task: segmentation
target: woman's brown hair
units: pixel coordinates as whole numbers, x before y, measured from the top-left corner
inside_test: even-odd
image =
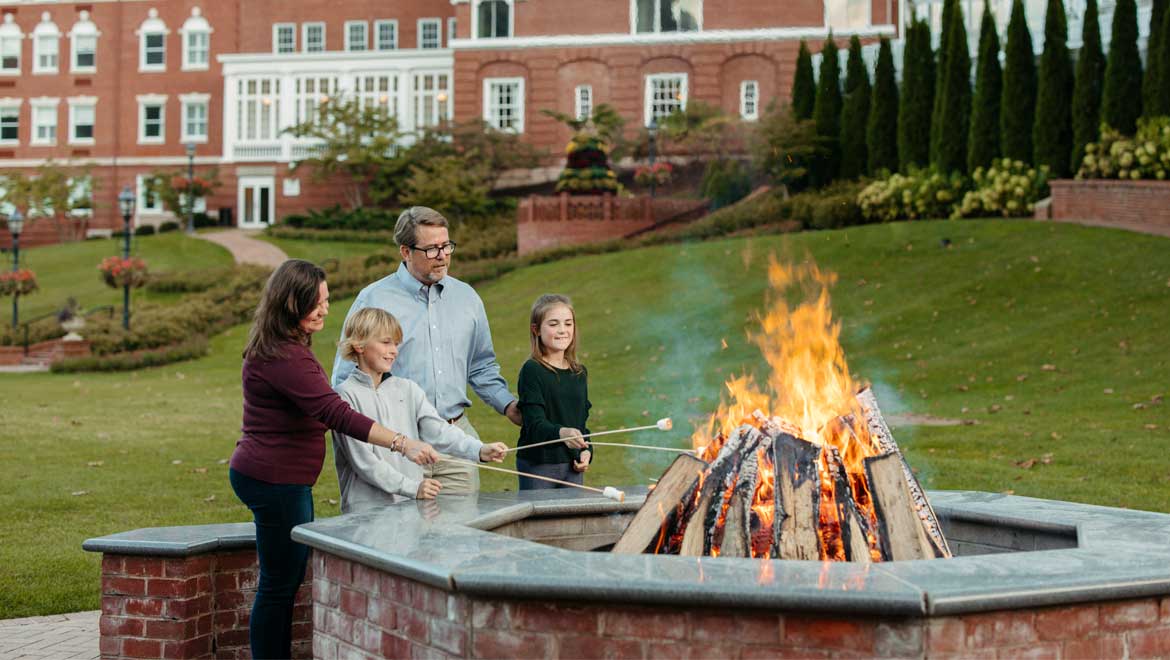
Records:
[[[305,260],[289,259],[282,263],[267,280],[254,316],[254,320],[243,355],[245,359],[266,361],[282,357],[282,345],[290,341],[310,345],[310,337],[301,330],[299,323],[317,306],[320,284],[326,280],[325,272],[319,267]]]
[[[576,360],[576,350],[578,342],[577,324],[571,300],[566,296],[559,294],[544,294],[535,301],[531,309],[530,326],[531,355],[534,360],[550,369],[555,369],[544,359],[544,352],[545,348],[540,338],[540,328],[544,318],[553,307],[560,305],[567,307],[572,315],[574,324],[573,339],[565,350],[564,357],[571,371],[578,373],[583,372],[583,366]]]

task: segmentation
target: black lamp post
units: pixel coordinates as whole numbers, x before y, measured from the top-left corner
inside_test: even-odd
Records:
[[[193,181],[194,177],[193,168],[196,146],[193,142],[186,144],[186,152],[188,159],[188,166],[187,189],[186,199],[187,205],[187,234],[193,234],[195,230],[193,214],[194,199],[193,192]]]
[[[118,196],[119,203],[124,223],[123,259],[128,261],[130,253],[130,220],[133,213],[135,202],[135,195],[130,186],[126,185]],[[130,286],[128,282],[124,285],[123,328],[128,330],[129,324]]]
[[[24,218],[19,209],[14,209],[7,219],[7,226],[12,238],[13,259],[12,272],[19,270],[19,239],[22,231]],[[14,329],[18,326],[18,304],[19,292],[13,294],[13,316],[12,325]]]
[[[648,137],[648,161],[651,172],[650,196],[655,197],[656,179],[653,169],[655,161],[655,153],[656,139],[659,127],[656,117],[652,117],[647,127]]]

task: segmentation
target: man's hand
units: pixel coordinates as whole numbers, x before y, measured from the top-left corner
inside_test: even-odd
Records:
[[[439,453],[430,445],[415,439],[405,438],[402,450],[403,455],[409,460],[420,465],[428,465],[433,464],[439,460]]]
[[[518,401],[511,401],[506,408],[504,412],[505,416],[515,425],[519,427],[522,425],[522,416],[518,406]]]
[[[503,462],[505,456],[508,448],[504,443],[496,442],[497,443],[484,444],[479,453],[479,458],[481,462]]]
[[[589,446],[582,437],[581,431],[577,429],[568,427],[561,427],[559,433],[559,437],[564,440],[566,445],[571,448],[578,449],[583,449]]]
[[[577,472],[582,473],[588,470],[591,459],[591,452],[587,450],[581,453],[579,460],[573,462],[572,468]]]
[[[432,479],[423,479],[420,483],[416,493],[416,499],[425,500],[434,499],[440,491],[442,486],[439,481]]]

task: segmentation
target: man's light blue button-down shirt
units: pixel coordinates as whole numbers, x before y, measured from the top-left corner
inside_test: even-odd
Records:
[[[425,286],[401,264],[396,272],[369,285],[360,292],[347,314],[346,321],[360,309],[376,306],[393,314],[402,326],[404,336],[392,371],[393,375],[414,381],[422,388],[441,416],[448,419],[458,417],[471,403],[467,395],[467,385],[487,404],[502,414],[509,404],[516,400],[500,373],[482,300],[470,285],[449,276],[430,286]],[[334,387],[345,380],[356,367],[355,363],[343,359],[339,350],[334,361],[331,381]]]

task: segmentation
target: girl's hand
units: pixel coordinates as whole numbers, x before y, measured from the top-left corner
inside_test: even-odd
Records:
[[[572,468],[577,472],[582,473],[588,470],[591,459],[591,452],[587,450],[581,453],[579,460],[573,462]]]
[[[403,455],[409,460],[420,465],[430,465],[435,463],[439,458],[439,454],[431,445],[417,440],[406,438],[402,449]]]
[[[416,499],[425,500],[434,499],[441,489],[441,485],[439,481],[432,479],[423,479],[420,483],[416,493]]]
[[[588,445],[582,437],[581,431],[577,429],[568,427],[561,427],[559,433],[559,437],[564,440],[567,446],[574,449],[585,449]]]
[[[479,460],[482,462],[503,462],[505,456],[508,448],[504,443],[496,442],[497,443],[484,444],[479,453]]]

